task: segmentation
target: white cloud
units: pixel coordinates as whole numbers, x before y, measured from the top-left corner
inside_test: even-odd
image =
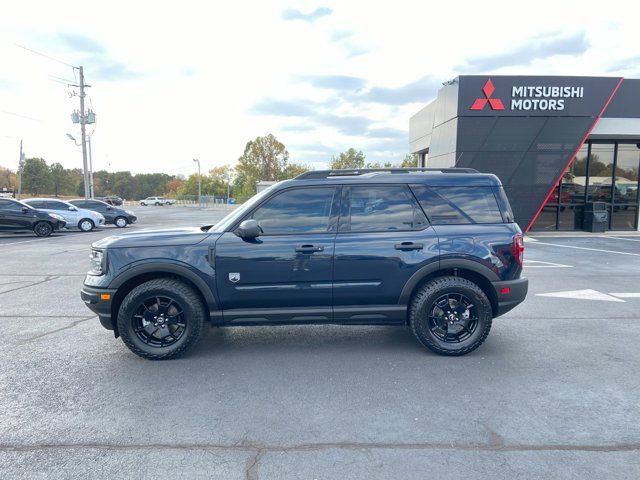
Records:
[[[223,3],[185,0],[178,3],[114,1],[84,4],[80,10],[76,2],[20,1],[5,5],[0,20],[0,58],[4,59],[0,77],[0,165],[17,167],[19,138],[24,139],[26,152],[70,167],[82,165],[78,149],[65,136],[65,132],[76,133],[68,115],[78,106],[77,97],[69,98],[66,86],[51,80],[51,76],[75,80],[71,69],[15,47],[16,42],[74,64],[84,63],[91,102],[99,118],[93,141],[94,167],[188,174],[194,170],[191,158],[199,157],[207,167],[236,161],[247,140],[272,132],[289,147],[292,159],[320,165],[333,154],[352,146],[366,152],[370,160],[400,159],[406,152],[408,117],[428,101],[439,83],[462,73],[455,68],[478,59],[503,58],[550,32],[562,32],[561,38],[573,38],[584,33],[587,48],[547,58],[543,52],[520,65],[511,57],[497,72],[507,74],[605,75],[638,71],[625,66],[625,59],[637,58],[636,21],[640,8],[635,3],[611,1],[595,10],[578,2],[539,1],[528,6],[525,14],[508,1],[495,1],[483,7],[476,2],[397,2],[331,1],[315,3],[283,0]],[[279,105],[306,115],[291,117],[277,111],[261,112],[255,106],[275,108]],[[284,19],[294,11],[306,16],[324,8],[312,18]]]

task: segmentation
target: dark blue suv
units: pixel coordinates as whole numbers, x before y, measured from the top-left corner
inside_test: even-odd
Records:
[[[466,169],[316,170],[277,184],[258,194],[213,226],[140,232],[105,238],[91,246],[91,268],[84,282],[81,299],[97,314],[103,326],[118,335],[134,353],[149,359],[176,358],[196,342],[206,322],[216,326],[306,324],[409,325],[421,344],[442,355],[464,355],[481,345],[490,331],[492,320],[523,302],[529,284],[522,276],[523,238],[497,176]]]

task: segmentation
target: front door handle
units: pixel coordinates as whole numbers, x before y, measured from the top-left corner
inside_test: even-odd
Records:
[[[423,249],[424,245],[421,243],[405,242],[403,242],[399,244],[395,244],[394,248],[397,250],[406,251],[415,250],[419,250]]]
[[[304,253],[309,254],[317,252],[321,252],[324,251],[324,247],[322,246],[306,244],[304,245],[300,245],[295,248],[295,252],[300,253]]]

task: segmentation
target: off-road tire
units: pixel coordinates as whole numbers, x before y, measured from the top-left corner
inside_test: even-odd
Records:
[[[437,354],[448,356],[460,356],[471,352],[480,346],[486,339],[490,331],[492,323],[492,310],[491,303],[482,289],[474,283],[464,278],[452,276],[446,276],[433,279],[420,288],[412,298],[409,313],[409,320],[412,331],[421,344]],[[429,327],[428,314],[435,300],[446,293],[461,293],[472,300],[477,310],[478,325],[470,337],[458,343],[446,343],[434,335]]]
[[[144,283],[136,287],[127,294],[119,308],[117,320],[118,330],[126,346],[134,353],[143,358],[153,360],[161,360],[178,358],[197,342],[202,332],[205,320],[205,309],[200,297],[192,288],[177,280],[171,279],[155,279]],[[168,295],[176,299],[185,314],[186,323],[185,332],[176,343],[163,347],[156,347],[145,344],[134,332],[133,314],[144,299],[154,295]]]

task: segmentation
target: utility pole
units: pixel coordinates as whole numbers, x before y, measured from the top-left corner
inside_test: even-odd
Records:
[[[201,195],[201,168],[199,159],[194,159],[192,160],[198,164],[198,202],[199,208],[202,208]]]
[[[83,66],[78,67],[79,73],[80,107],[81,140],[83,159],[83,178],[85,199],[90,199],[89,177],[87,153],[86,136],[85,100],[85,86]]]
[[[19,168],[18,183],[18,195],[17,199],[19,200],[21,196],[22,188],[22,182],[23,158],[23,142],[21,138],[20,143]]]
[[[94,182],[93,173],[92,156],[91,139],[91,135],[88,135],[87,138],[88,147],[89,161],[89,186],[90,198],[94,198]]]

